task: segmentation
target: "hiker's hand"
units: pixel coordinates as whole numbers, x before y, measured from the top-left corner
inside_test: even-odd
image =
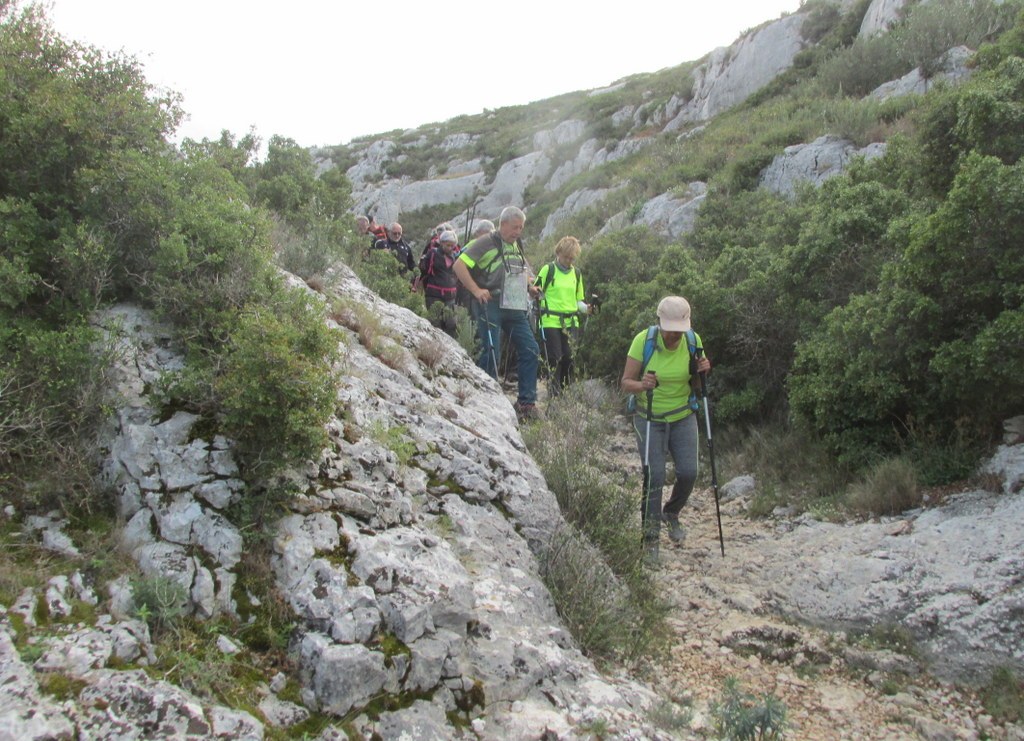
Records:
[[[697,373],[708,373],[711,369],[711,364],[709,360],[706,355],[697,359]]]
[[[528,288],[528,292],[532,298],[539,298],[542,294],[540,287],[529,283]]]
[[[647,372],[641,379],[641,386],[643,391],[652,391],[657,387],[658,383],[656,374],[652,372]]]
[[[490,301],[491,297],[490,291],[486,289],[479,289],[474,293],[474,297],[481,303],[486,303]]]

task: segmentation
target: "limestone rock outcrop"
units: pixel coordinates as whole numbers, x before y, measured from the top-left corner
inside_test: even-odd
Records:
[[[850,141],[834,136],[823,136],[809,143],[786,147],[761,174],[760,185],[776,193],[787,196],[793,196],[801,183],[818,185],[842,173],[852,158],[859,156],[869,159],[884,155],[885,144],[875,143],[859,149]]]

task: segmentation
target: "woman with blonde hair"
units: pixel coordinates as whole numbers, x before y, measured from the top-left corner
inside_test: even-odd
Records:
[[[584,290],[581,272],[574,264],[581,252],[581,246],[577,238],[565,235],[555,246],[555,260],[540,268],[534,284],[540,288],[538,325],[549,370],[549,392],[552,397],[558,396],[566,385],[572,381],[573,357],[579,339],[579,315],[590,311],[589,305],[584,302]]]

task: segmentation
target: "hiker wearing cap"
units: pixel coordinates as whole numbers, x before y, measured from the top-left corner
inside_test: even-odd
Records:
[[[441,303],[443,308],[439,318],[431,318],[432,323],[443,330],[452,337],[456,336],[455,306],[457,287],[457,279],[453,269],[454,262],[457,258],[458,245],[456,232],[445,230],[439,235],[437,246],[426,251],[420,261],[420,282],[424,288],[425,302],[428,313],[433,317],[435,312],[430,311],[432,304]]]
[[[701,339],[691,328],[689,303],[683,297],[669,296],[662,299],[657,308],[658,324],[639,333],[632,340],[620,383],[622,392],[635,395],[636,402],[633,422],[644,471],[641,511],[645,558],[649,565],[656,566],[658,561],[658,541],[661,522],[665,520],[671,540],[681,542],[686,535],[679,521],[679,514],[689,497],[697,477],[698,445],[698,428],[695,414],[699,374],[710,370],[710,363],[703,353]],[[662,490],[665,480],[667,454],[672,456],[676,477],[670,498],[662,508]]]
[[[402,273],[412,272],[415,268],[411,245],[406,242],[403,236],[403,229],[400,223],[394,222],[387,229],[387,238],[379,239],[374,243],[374,249],[389,249],[398,261]]]
[[[501,213],[497,230],[475,240],[464,248],[454,266],[456,277],[475,298],[472,306],[483,351],[477,363],[492,377],[497,378],[497,359],[501,344],[501,332],[507,332],[516,351],[518,396],[515,408],[520,420],[536,416],[536,389],[539,349],[527,317],[530,298],[539,292],[532,279],[520,238],[525,222],[525,213],[516,207],[506,207]]]
[[[585,296],[581,272],[573,265],[581,251],[581,245],[574,236],[565,236],[555,246],[555,260],[540,268],[535,284],[540,288],[538,321],[542,344],[549,369],[549,389],[551,396],[558,396],[571,379],[574,352],[579,340],[580,313],[589,313],[589,306],[582,300]]]

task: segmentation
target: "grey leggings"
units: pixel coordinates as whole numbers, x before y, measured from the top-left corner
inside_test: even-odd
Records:
[[[696,481],[698,465],[698,428],[696,414],[691,414],[676,422],[649,422],[637,413],[632,420],[637,437],[639,454],[644,468],[644,485],[641,505],[642,527],[645,540],[657,540],[662,519],[677,519],[682,508],[688,499]],[[676,479],[671,496],[662,509],[662,489],[665,483],[667,454],[671,454],[674,463]],[[650,446],[647,445],[647,433],[650,429]]]

